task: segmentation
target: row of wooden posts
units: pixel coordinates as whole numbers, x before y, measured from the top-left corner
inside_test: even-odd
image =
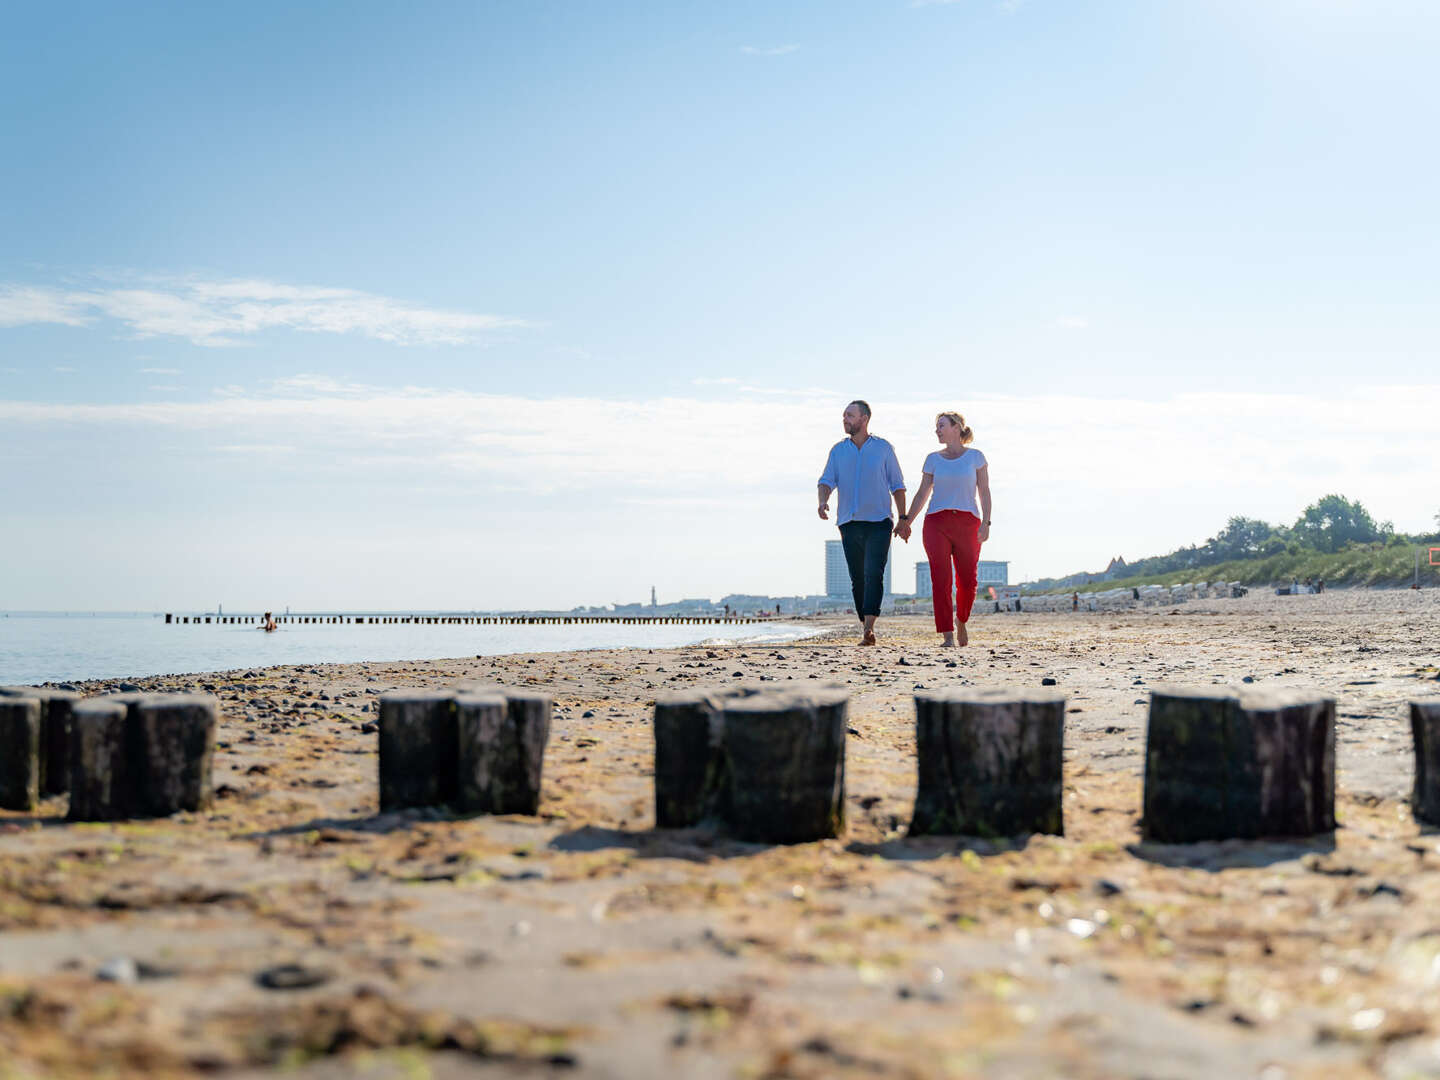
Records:
[[[1327,697],[1305,693],[1173,689],[1150,694],[1141,832],[1150,841],[1177,842],[1317,834],[1335,828],[1335,702]],[[742,840],[790,844],[838,836],[844,829],[848,691],[839,687],[792,690],[747,687],[682,692],[661,697],[654,708],[656,825],[678,829],[714,820]],[[70,792],[70,819],[89,821],[161,816],[211,805],[217,699],[200,694],[124,694],[85,699],[63,690],[0,687],[0,808],[32,811],[41,797]],[[1063,835],[1063,732],[1067,698],[1056,691],[956,688],[915,693],[918,790],[909,835],[1012,836],[1037,832]],[[443,806],[459,813],[537,813],[543,761],[553,710],[552,697],[542,692],[464,685],[442,690],[381,694],[378,737],[380,810]],[[1440,699],[1409,704],[1416,763],[1412,807],[1416,819],[1440,825]]]
[[[1335,699],[1303,692],[1209,689],[1160,690],[1150,695],[1141,832],[1149,840],[1174,843],[1325,833],[1335,828]],[[803,842],[838,836],[844,829],[848,692],[839,686],[799,691],[746,687],[676,693],[660,697],[654,709],[656,825],[677,829],[715,820],[740,839],[774,843]],[[1063,737],[1067,698],[1056,691],[960,688],[915,694],[918,789],[909,835],[1012,836],[1037,832],[1063,835]],[[542,693],[462,687],[446,691],[391,693],[380,698],[380,799],[382,811],[444,804],[461,811],[536,813],[552,705]],[[1440,824],[1440,704],[1440,700],[1410,703],[1416,762],[1412,806],[1418,820]]]
[[[273,617],[278,625],[532,625],[641,624],[676,625],[749,624],[775,620],[773,616],[572,616],[568,615],[538,616],[438,616],[287,615]],[[264,617],[208,615],[178,616],[168,612],[165,616],[165,625],[263,625]]]

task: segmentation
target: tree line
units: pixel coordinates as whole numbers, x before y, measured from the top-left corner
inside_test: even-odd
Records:
[[[1231,516],[1224,529],[1201,544],[1185,546],[1167,554],[1148,557],[1125,565],[1120,575],[1127,578],[1164,574],[1212,566],[1227,562],[1309,552],[1331,554],[1356,545],[1414,544],[1440,541],[1440,512],[1435,513],[1436,534],[1399,534],[1390,521],[1377,522],[1361,502],[1332,493],[1307,506],[1292,525],[1274,525],[1257,518]],[[1102,575],[1084,573],[1034,583],[1036,588],[1064,588],[1098,581]]]

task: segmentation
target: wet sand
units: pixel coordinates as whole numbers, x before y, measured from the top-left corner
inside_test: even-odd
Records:
[[[941,651],[924,617],[882,619],[880,647],[862,650],[848,621],[828,637],[790,644],[601,651],[445,661],[294,667],[133,681],[143,689],[204,689],[222,700],[214,812],[118,825],[66,825],[63,796],[33,815],[0,812],[0,1076],[191,1075],[333,1077],[583,1076],[606,1077],[1440,1077],[1440,837],[1411,821],[1408,700],[1440,696],[1440,591],[1211,600],[1130,612],[977,616],[969,649]],[[1337,698],[1340,829],[1309,840],[1164,846],[1138,842],[1146,694],[1155,683],[1237,684],[1248,675],[1258,685],[1316,689]],[[851,688],[845,836],[787,848],[738,843],[708,830],[653,830],[651,702],[668,689],[815,678]],[[915,792],[913,689],[960,685],[1036,685],[1050,676],[1067,695],[1065,834],[997,842],[904,836]],[[462,679],[548,689],[557,699],[539,816],[450,819],[438,813],[377,814],[375,697],[390,688],[436,686]]]

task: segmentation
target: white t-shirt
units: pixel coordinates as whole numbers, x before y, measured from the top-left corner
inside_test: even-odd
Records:
[[[982,452],[974,448],[967,448],[958,458],[947,459],[938,451],[928,455],[922,468],[922,472],[933,477],[933,489],[927,512],[954,510],[967,512],[984,521],[978,502],[976,472],[988,464]]]

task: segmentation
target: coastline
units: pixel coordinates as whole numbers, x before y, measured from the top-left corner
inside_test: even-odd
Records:
[[[399,1076],[418,1061],[437,1075],[732,1076],[934,1075],[938,1062],[958,1075],[1142,1075],[1162,1061],[1169,1076],[1251,1075],[1282,1062],[1288,1078],[1374,1076],[1431,1052],[1436,1000],[1429,912],[1440,900],[1437,848],[1407,814],[1411,772],[1405,699],[1439,694],[1440,594],[1331,593],[1318,597],[1225,599],[1136,612],[989,615],[973,620],[969,649],[937,649],[928,617],[881,618],[878,648],[853,647],[854,619],[838,618],[823,636],[776,645],[713,645],[251,669],[191,676],[80,682],[81,689],[200,689],[218,694],[222,711],[214,812],[112,826],[63,824],[63,796],[33,815],[0,813],[0,996],[32,1004],[0,1013],[0,1046],[43,1075],[191,1075],[222,1065],[248,1077],[291,1062],[295,1076],[325,1078],[359,1066],[339,1051],[369,1049],[375,1076]],[[1146,691],[1158,682],[1237,683],[1248,675],[1262,685],[1298,685],[1337,697],[1339,829],[1331,839],[1173,846],[1137,842]],[[704,829],[653,829],[650,706],[658,692],[689,687],[816,680],[851,689],[845,835],[790,848],[738,843]],[[1034,836],[1022,843],[903,836],[915,789],[913,691],[946,685],[1037,684],[1045,677],[1067,694],[1065,837]],[[378,692],[466,680],[549,689],[556,701],[539,816],[452,819],[435,812],[377,814],[373,723]],[[320,980],[304,990],[263,989],[256,975],[292,963]],[[115,956],[152,973],[116,984],[95,976]]]

